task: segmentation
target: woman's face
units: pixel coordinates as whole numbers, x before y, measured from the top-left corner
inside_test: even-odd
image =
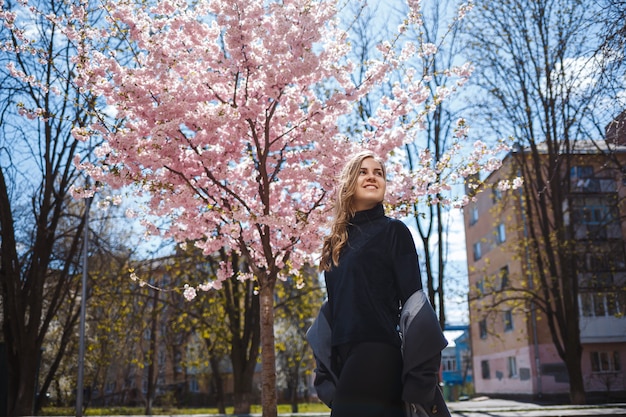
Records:
[[[373,208],[379,203],[383,201],[386,189],[386,182],[383,169],[380,163],[373,158],[367,158],[362,161],[359,174],[356,183],[356,189],[353,198],[353,207],[355,211],[367,210]]]

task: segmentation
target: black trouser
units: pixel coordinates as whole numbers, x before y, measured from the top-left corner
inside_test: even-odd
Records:
[[[334,367],[339,379],[332,405],[331,417],[400,417],[404,415],[401,397],[402,386],[401,382],[402,360],[400,349],[388,343],[364,343],[341,345],[334,349],[335,362]]]

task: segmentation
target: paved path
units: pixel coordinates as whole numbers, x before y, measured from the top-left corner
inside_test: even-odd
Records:
[[[484,397],[480,397],[469,401],[452,402],[448,403],[451,412],[454,417],[562,417],[573,416],[580,417],[621,416],[626,417],[626,403],[599,405],[576,406],[570,405],[554,405],[550,406],[527,402],[493,399]]]

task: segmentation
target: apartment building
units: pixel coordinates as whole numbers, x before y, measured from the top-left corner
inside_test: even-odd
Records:
[[[501,168],[487,177],[472,203],[463,208],[468,264],[471,347],[473,359],[475,392],[479,394],[503,396],[522,396],[532,398],[566,395],[569,391],[569,376],[564,362],[558,354],[546,316],[538,304],[542,302],[536,278],[539,266],[532,252],[544,250],[528,240],[530,229],[538,226],[532,210],[528,210],[522,189],[501,191],[497,186],[500,180],[517,175],[528,181],[517,165],[516,150],[505,157]],[[564,235],[573,254],[567,288],[577,292],[578,309],[584,388],[587,394],[616,398],[626,393],[626,261],[625,248],[626,226],[626,169],[626,137],[623,116],[619,125],[611,124],[607,129],[606,141],[577,143],[569,151],[569,163],[563,165],[561,205]],[[611,160],[601,152],[609,147],[613,151]],[[548,158],[548,152],[540,153],[539,158]],[[539,193],[544,191],[540,187],[530,187]]]

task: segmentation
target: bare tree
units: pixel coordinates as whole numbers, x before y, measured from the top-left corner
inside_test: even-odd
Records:
[[[616,109],[622,109],[626,106],[624,94],[624,78],[626,74],[626,61],[623,56],[626,49],[626,2],[622,0],[603,0],[598,3],[602,8],[601,29],[599,32],[601,42],[596,51],[596,59],[602,66],[601,81],[599,85],[607,90],[607,95],[615,104]]]
[[[392,76],[401,79],[409,68],[427,76],[431,103],[438,102],[439,87],[443,87],[450,81],[444,70],[460,63],[458,59],[459,51],[463,49],[462,40],[458,35],[458,15],[454,14],[460,5],[458,1],[449,0],[426,5],[422,9],[421,24],[404,34],[416,44],[432,44],[438,48],[438,53],[430,56],[409,61]],[[435,203],[452,196],[440,194],[431,196],[425,201],[417,201],[412,205],[410,213],[416,225],[423,254],[420,258],[424,272],[426,292],[438,315],[441,327],[446,327],[445,288],[454,288],[453,275],[448,265],[450,214],[449,207]],[[457,118],[461,117],[465,107],[461,100],[451,99],[435,105],[424,121],[425,129],[410,143],[405,145],[407,170],[418,170],[419,151],[429,149],[437,162],[453,144],[452,140]],[[385,27],[392,27],[391,21],[401,25],[401,17],[406,15],[406,8],[380,2],[377,7],[365,8],[361,2],[352,2],[349,16],[355,18],[348,25],[354,35],[353,50],[355,61],[365,63],[376,55],[376,46],[384,35]],[[361,132],[354,126],[369,129],[367,121],[373,115],[378,91],[361,98],[354,116],[356,120],[347,128],[348,132],[357,135]],[[358,68],[353,77],[359,83],[364,76],[365,67]],[[391,84],[381,86],[381,90],[391,91]],[[387,24],[381,26],[381,20]],[[417,116],[408,114],[408,118]]]
[[[599,67],[593,53],[598,47],[598,38],[593,35],[599,21],[599,10],[594,2],[582,1],[543,0],[539,1],[513,0],[504,2],[478,2],[467,26],[471,41],[470,53],[476,66],[474,98],[477,111],[474,120],[484,121],[485,137],[513,137],[519,142],[514,174],[525,178],[522,196],[528,234],[526,245],[533,270],[533,292],[541,297],[541,308],[556,350],[566,366],[569,376],[570,397],[573,404],[585,403],[585,392],[581,367],[582,350],[578,314],[578,284],[576,280],[576,250],[568,234],[565,208],[570,188],[570,170],[575,164],[577,144],[582,140],[599,139],[598,133],[609,120],[598,115],[613,117],[614,110],[600,107],[602,91],[596,88]]]
[[[450,269],[447,262],[449,243],[450,208],[435,202],[444,200],[448,197],[442,192],[428,197],[427,201],[414,204],[412,212],[424,252],[423,262],[426,275],[426,290],[430,300],[438,314],[440,326],[446,328],[445,285],[452,286]],[[422,66],[416,69],[425,74],[433,74],[429,78],[428,85],[432,102],[437,102],[438,88],[446,85],[449,81],[443,70],[459,64],[459,52],[464,48],[463,41],[459,36],[458,16],[450,13],[459,9],[459,1],[447,0],[424,7],[420,31],[412,34],[416,40],[421,39],[424,43],[436,45],[439,52],[420,62]],[[466,109],[459,97],[437,104],[424,120],[426,128],[421,137],[406,146],[408,168],[412,170],[417,168],[416,161],[421,150],[425,148],[430,150],[437,162],[453,144],[452,140],[457,121]]]
[[[76,300],[82,231],[85,226],[84,208],[77,206],[69,210],[70,188],[79,184],[80,176],[71,160],[78,151],[85,153],[85,144],[73,138],[71,129],[89,124],[94,106],[93,98],[82,95],[71,79],[74,50],[68,39],[64,37],[55,21],[44,13],[49,12],[61,17],[72,6],[65,3],[51,2],[39,4],[43,13],[34,12],[18,2],[6,1],[3,5],[3,20],[0,30],[3,46],[0,56],[0,136],[0,272],[4,341],[7,346],[8,382],[8,416],[32,415],[34,410],[38,363],[46,333],[57,312],[66,301]],[[75,310],[67,315],[66,331],[74,326],[78,317]]]

